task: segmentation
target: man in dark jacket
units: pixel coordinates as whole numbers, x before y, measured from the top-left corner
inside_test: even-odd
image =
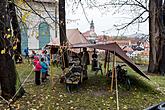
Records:
[[[90,63],[89,56],[89,52],[88,54],[87,48],[83,48],[83,52],[81,61],[83,68],[83,77],[84,75],[83,79],[86,80],[88,79],[87,70],[88,70],[87,65],[91,64]]]

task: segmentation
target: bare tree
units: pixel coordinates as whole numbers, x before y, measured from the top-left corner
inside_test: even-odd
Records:
[[[1,0],[0,5],[1,9],[0,10],[0,66],[0,82],[2,91],[2,95],[5,99],[9,99],[13,97],[15,95],[16,91],[16,87],[17,76],[15,68],[14,60],[13,57],[15,49],[12,48],[16,45],[17,45],[17,39],[16,37],[18,33],[14,31],[16,36],[12,36],[12,27],[17,28],[18,24],[16,24],[17,22],[14,24],[10,21],[15,22],[16,18],[15,17],[14,5],[10,4],[11,2],[7,0]],[[19,93],[18,91],[18,93],[19,95],[21,92],[21,96],[24,92],[23,87]]]
[[[148,71],[154,73],[161,73],[162,75],[165,74],[165,67],[164,69],[165,63],[165,50],[164,39],[165,37],[164,28],[165,30],[164,25],[165,20],[164,15],[164,0],[150,0],[149,5],[149,25],[150,45],[150,55],[149,66]]]
[[[149,35],[150,49],[149,64],[148,68],[148,72],[154,73],[158,73],[165,74],[165,67],[164,69],[165,63],[165,49],[164,45],[165,31],[164,33],[165,27],[164,29],[165,21],[164,0],[115,0],[107,1],[103,3],[101,3],[97,0],[94,1],[90,0],[85,0],[87,1],[83,1],[84,5],[86,3],[88,8],[99,8],[100,10],[104,10],[107,12],[109,12],[112,7],[116,9],[114,12],[115,13],[127,13],[131,14],[131,12],[134,16],[131,20],[122,24],[116,24],[115,26],[117,30],[121,30],[129,28],[128,27],[128,26],[139,23],[143,23],[149,20]],[[82,3],[82,1],[80,0],[74,0],[74,4],[81,2]],[[72,8],[75,9],[75,7]],[[129,7],[129,11],[128,9]]]
[[[66,42],[67,44],[66,30],[65,14],[65,0],[59,0],[59,20],[60,34],[60,43],[63,47],[63,45],[67,45]],[[64,59],[63,64],[64,68],[69,66],[68,61],[67,50],[63,50],[64,54]]]
[[[20,54],[21,54],[21,34],[19,25],[16,13],[16,11],[14,3],[13,4],[12,0],[9,0],[8,5],[8,13],[10,17],[11,21],[12,29],[13,29],[13,33],[16,39],[16,43],[13,45],[17,45],[17,47],[16,51]]]

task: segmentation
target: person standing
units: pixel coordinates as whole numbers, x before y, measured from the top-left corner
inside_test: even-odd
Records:
[[[48,55],[46,50],[43,50],[41,56],[44,60],[44,61],[47,65],[49,69],[50,63],[50,55]],[[46,73],[46,76],[51,76],[48,74],[48,70]]]
[[[98,59],[97,58],[98,56],[96,52],[96,49],[94,49],[94,52],[92,56],[93,60],[92,58],[92,71],[97,71],[98,65]]]
[[[36,56],[36,53],[33,49],[32,52],[31,59],[34,59],[34,56]]]
[[[46,75],[48,71],[48,66],[44,60],[44,58],[41,58],[41,63],[40,63],[42,67],[41,71],[42,75],[42,82],[45,82],[46,79]]]
[[[25,58],[29,58],[29,51],[28,47],[24,49],[25,57]]]
[[[83,79],[86,80],[88,79],[87,70],[89,69],[87,67],[90,63],[89,54],[87,50],[87,48],[83,48],[82,59],[81,58],[81,63],[83,67]]]
[[[42,66],[40,64],[39,57],[38,56],[34,56],[34,58],[33,62],[34,66],[35,78],[35,83],[36,85],[40,85],[41,81],[40,83],[40,72],[42,68]]]

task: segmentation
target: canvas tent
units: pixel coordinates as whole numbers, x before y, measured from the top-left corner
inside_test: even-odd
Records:
[[[78,29],[67,29],[66,31],[67,39],[69,43],[70,44],[83,43],[90,43],[88,41],[82,34]]]
[[[66,32],[67,40],[69,44],[70,45],[80,43],[90,43],[88,41],[82,34],[78,29],[67,29]],[[58,38],[53,38],[50,43],[49,43],[45,46],[60,46],[60,39]]]
[[[135,71],[142,76],[148,79],[150,79],[145,75],[146,74],[142,72],[132,61],[126,54],[119,46],[116,42],[112,43],[108,43],[96,44],[84,44],[86,43],[82,44],[77,44],[71,45],[71,48],[84,48],[82,47],[94,48],[103,50],[107,50],[114,54],[115,52],[115,56],[116,55],[126,63],[128,64],[126,65],[128,65]]]

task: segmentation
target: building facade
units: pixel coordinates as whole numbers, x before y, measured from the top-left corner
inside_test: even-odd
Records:
[[[41,49],[55,37],[59,37],[59,33],[58,18],[58,2],[54,0],[32,0],[34,1],[29,1],[26,3],[16,3],[22,8],[18,9],[17,8],[17,12],[21,30],[21,50],[22,54],[24,54],[23,50],[28,47],[29,49],[33,49],[36,50]],[[27,4],[28,2],[28,6]]]

